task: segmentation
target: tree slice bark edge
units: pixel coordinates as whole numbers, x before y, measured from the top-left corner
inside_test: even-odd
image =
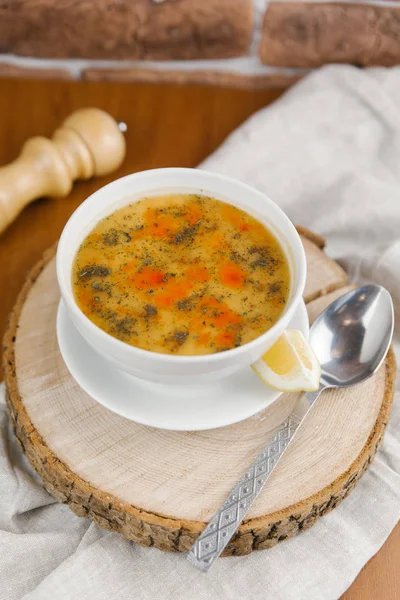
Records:
[[[15,434],[30,463],[42,478],[45,487],[57,500],[66,504],[79,516],[88,517],[104,529],[121,533],[128,539],[144,546],[154,546],[165,551],[187,551],[206,524],[202,522],[171,518],[165,515],[147,512],[126,503],[96,488],[78,476],[48,448],[45,441],[32,424],[19,393],[15,364],[14,345],[20,312],[32,286],[46,265],[54,255],[57,247],[51,247],[28,275],[9,320],[9,325],[4,338],[4,357],[3,364],[6,386],[7,405]],[[396,365],[393,350],[390,351],[386,360],[386,380],[385,393],[378,418],[362,451],[357,458],[343,474],[316,494],[282,510],[254,519],[243,522],[223,555],[244,555],[256,550],[266,549],[311,527],[317,519],[339,505],[355,486],[371,463],[382,441],[384,432],[389,416],[394,394]],[[321,247],[324,239],[303,228],[299,228],[302,235]]]

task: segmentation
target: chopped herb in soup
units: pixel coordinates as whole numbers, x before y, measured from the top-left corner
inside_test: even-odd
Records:
[[[282,248],[271,232],[253,217],[241,210],[213,198],[190,194],[175,194],[146,198],[122,208],[100,221],[82,243],[76,256],[73,271],[73,287],[77,304],[86,316],[107,333],[129,344],[154,352],[184,355],[208,354],[227,350],[249,342],[268,330],[280,317],[288,298],[290,283],[289,266]]]

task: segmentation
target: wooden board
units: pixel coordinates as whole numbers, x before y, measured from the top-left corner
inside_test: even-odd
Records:
[[[32,465],[41,476],[46,487],[59,501],[67,503],[76,514],[89,517],[104,528],[120,532],[130,539],[146,546],[154,545],[163,550],[186,551],[242,473],[290,411],[295,399],[293,395],[284,395],[272,406],[244,422],[216,430],[199,432],[171,432],[152,429],[126,420],[102,408],[80,389],[69,374],[59,353],[55,333],[55,317],[59,296],[56,280],[53,248],[32,271],[18,299],[5,339],[4,358],[8,405],[16,434]],[[354,487],[371,462],[381,442],[394,393],[395,362],[391,351],[385,364],[377,374],[367,382],[349,390],[325,392],[283,459],[227,549],[226,554],[245,554],[257,549],[268,548],[310,527],[318,518],[337,506]],[[312,319],[333,299],[347,290],[345,272],[322,252],[322,240],[302,229],[309,268],[306,292],[309,314]]]

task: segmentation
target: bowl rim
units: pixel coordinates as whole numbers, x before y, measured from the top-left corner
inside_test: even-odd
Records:
[[[167,363],[181,364],[188,364],[212,362],[222,362],[229,357],[236,357],[247,353],[261,344],[267,337],[273,337],[276,331],[287,327],[302,298],[306,280],[306,258],[304,248],[297,230],[284,211],[265,194],[256,188],[229,176],[194,168],[167,167],[141,171],[119,178],[100,188],[87,197],[72,214],[64,227],[58,243],[56,259],[56,269],[58,282],[62,297],[68,309],[95,335],[118,350],[122,350],[133,357],[138,356]],[[69,243],[69,237],[81,213],[87,209],[88,204],[94,203],[98,195],[103,195],[114,188],[116,184],[121,185],[125,182],[129,182],[163,174],[179,175],[193,173],[203,178],[205,182],[218,180],[220,182],[236,186],[253,195],[257,195],[276,212],[284,220],[292,239],[286,241],[293,252],[296,269],[297,286],[285,311],[272,327],[254,339],[240,346],[222,352],[200,355],[181,355],[165,354],[136,347],[116,338],[99,327],[88,318],[78,306],[72,292],[67,286],[64,259],[64,253]],[[179,188],[179,178],[176,186]],[[113,199],[112,193],[109,199]]]

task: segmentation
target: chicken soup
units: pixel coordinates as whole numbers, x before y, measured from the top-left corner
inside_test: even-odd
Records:
[[[83,241],[76,255],[73,268],[73,289],[77,305],[91,321],[111,335],[131,345],[154,352],[182,355],[198,355],[225,351],[249,342],[267,331],[281,316],[288,298],[290,286],[290,271],[285,253],[274,235],[262,224],[246,212],[213,198],[192,194],[173,194],[148,197],[121,208],[99,222]]]

